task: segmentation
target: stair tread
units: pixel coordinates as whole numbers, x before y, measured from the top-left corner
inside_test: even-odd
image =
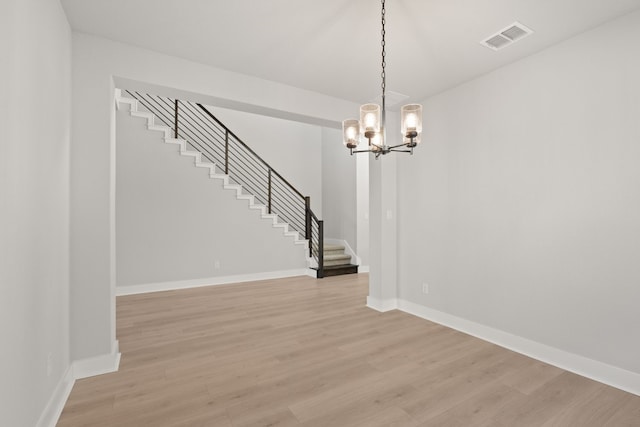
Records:
[[[359,265],[351,264],[352,263],[348,263],[346,264],[334,265],[328,266],[324,266],[323,270],[340,269],[350,267],[359,267]],[[318,267],[309,267],[313,270],[318,270]]]
[[[358,267],[358,265],[357,265],[349,263],[348,264],[344,264],[336,265],[326,266],[323,268],[324,270],[333,269],[338,269],[348,267]]]

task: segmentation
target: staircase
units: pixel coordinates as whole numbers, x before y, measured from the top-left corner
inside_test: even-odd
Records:
[[[195,166],[208,169],[210,178],[222,180],[225,189],[235,191],[237,199],[249,201],[249,208],[259,210],[263,218],[271,219],[274,227],[279,228],[298,245],[306,245],[308,249],[307,264],[314,271],[317,278],[346,274],[357,273],[357,266],[351,263],[351,256],[344,253],[345,247],[338,245],[324,245],[323,223],[311,210],[310,198],[303,195],[232,132],[201,104],[134,92],[116,90],[116,102],[119,109],[128,106],[131,116],[146,118],[148,129],[163,132],[165,143],[180,145],[180,155],[193,157]]]
[[[351,255],[345,254],[345,247],[341,245],[330,245],[328,244],[323,246],[324,260],[324,277],[348,274],[353,274],[358,273],[358,266],[351,263]]]

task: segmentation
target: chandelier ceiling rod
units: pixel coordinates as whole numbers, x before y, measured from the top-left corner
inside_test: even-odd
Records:
[[[382,72],[381,73],[382,105],[382,128],[385,129],[386,121],[386,49],[385,51],[386,44],[386,40],[385,38],[386,34],[385,27],[386,21],[385,17],[386,11],[385,4],[385,0],[381,0],[382,7],[381,10],[381,65]]]
[[[401,110],[401,131],[403,140],[401,144],[390,146],[386,144],[386,31],[385,27],[386,21],[386,15],[385,0],[381,0],[381,66],[382,110],[378,104],[365,104],[360,107],[360,120],[348,119],[343,121],[343,135],[344,145],[350,150],[350,154],[366,152],[375,153],[376,160],[380,155],[385,155],[391,152],[404,152],[413,154],[413,149],[419,143],[422,130],[422,106],[418,104],[411,104],[403,106]],[[367,149],[357,149],[360,143],[367,140]]]

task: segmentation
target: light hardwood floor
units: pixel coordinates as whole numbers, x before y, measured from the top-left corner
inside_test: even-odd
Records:
[[[57,426],[61,427],[92,426],[320,426],[324,427],[427,426],[640,426],[640,398],[548,365],[447,328],[398,311],[379,313],[365,307],[368,276],[363,274],[317,279],[302,277],[121,297],[117,298],[117,333],[123,355],[119,372],[77,381]]]

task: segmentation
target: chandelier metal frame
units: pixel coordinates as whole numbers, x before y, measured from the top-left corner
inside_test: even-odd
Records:
[[[422,130],[422,106],[418,104],[409,104],[402,107],[401,112],[401,123],[403,139],[403,143],[391,146],[386,145],[386,27],[386,13],[385,0],[381,0],[381,70],[382,107],[380,113],[380,107],[376,104],[365,104],[360,107],[360,120],[348,119],[343,121],[343,133],[344,145],[349,149],[351,156],[355,153],[374,153],[376,159],[381,155],[385,155],[391,152],[401,152],[413,154],[413,150],[419,143]],[[361,138],[367,139],[368,149],[357,149]]]

